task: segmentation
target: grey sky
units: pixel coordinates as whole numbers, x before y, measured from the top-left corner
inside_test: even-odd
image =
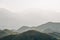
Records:
[[[0,0],[0,7],[4,8],[8,8],[8,9],[13,11],[15,12],[19,11],[18,12],[25,10],[29,8],[39,8],[47,10],[50,9],[56,10],[60,10],[60,0]]]
[[[60,0],[0,0],[0,12],[2,10],[3,12],[0,13],[0,27],[1,29],[4,29],[4,28],[9,28],[9,29],[16,29],[16,28],[20,28],[21,26],[23,26],[23,25],[34,26],[34,25],[40,25],[41,24],[49,21],[55,21],[56,22],[57,21],[57,22],[60,22]],[[3,10],[5,10],[3,11]],[[5,12],[4,12],[5,11]]]

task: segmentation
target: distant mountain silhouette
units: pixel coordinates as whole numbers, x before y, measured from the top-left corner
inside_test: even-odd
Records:
[[[12,29],[10,28],[17,25],[14,25],[18,23],[16,21],[18,21],[18,17],[17,20],[15,20],[16,18],[16,13],[14,13],[9,10],[4,8],[0,8],[0,28],[3,29],[7,29],[5,28],[9,29],[7,28]]]
[[[51,22],[47,22],[49,23],[46,23],[36,27],[32,27],[24,26],[18,29],[20,30],[17,30],[21,33],[25,31],[31,30],[35,30],[46,33],[58,32],[59,34],[60,30],[60,23]]]
[[[30,27],[26,26],[23,26],[17,30],[20,34],[21,33],[29,30]]]
[[[2,18],[6,18],[10,17],[12,12],[11,12],[8,10],[4,8],[0,8],[0,20]]]
[[[43,33],[33,30],[28,30],[30,31],[27,31],[17,35],[12,35],[11,37],[11,35],[0,39],[1,40],[57,40],[57,39],[47,34]]]
[[[38,29],[42,32],[47,33],[57,32],[60,33],[60,23],[52,22],[48,22],[48,23],[38,26],[37,29]]]
[[[35,27],[31,27],[27,26],[23,26],[17,30],[20,34],[21,33],[29,30],[35,30],[37,28]]]

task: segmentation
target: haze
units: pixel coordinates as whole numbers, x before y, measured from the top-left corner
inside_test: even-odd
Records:
[[[4,28],[11,29],[17,29],[24,25],[31,26],[41,25],[41,24],[51,21],[56,22],[60,22],[60,0],[0,0],[0,12],[2,9],[3,13],[0,13],[0,29],[6,29]],[[4,12],[5,10],[5,14]],[[4,10],[4,11],[3,12],[3,10]]]

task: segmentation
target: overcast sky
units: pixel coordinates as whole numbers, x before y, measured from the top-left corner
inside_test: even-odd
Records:
[[[46,9],[44,10],[49,9],[60,10],[60,0],[0,0],[0,7],[3,8],[7,8],[12,11],[17,12],[18,12],[31,8],[37,8]]]
[[[15,29],[18,28],[24,25],[29,25],[29,26],[39,25],[41,24],[50,21],[60,22],[60,0],[0,0],[0,11],[3,10],[5,11],[5,13],[2,14],[2,13],[0,13],[0,27],[1,29],[4,29],[4,28]],[[6,12],[8,12],[6,13]],[[9,14],[8,14],[9,13]]]

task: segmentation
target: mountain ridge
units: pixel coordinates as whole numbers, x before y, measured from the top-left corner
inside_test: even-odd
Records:
[[[26,29],[23,25],[20,29],[19,27],[19,31],[21,29],[27,30],[25,29],[33,30],[37,30],[41,32],[47,29],[51,29],[53,31],[54,29],[55,31],[57,27],[58,29],[57,31],[59,32],[60,27],[59,29],[60,24],[60,23],[54,22],[47,22],[47,23],[40,25],[36,27],[30,27],[26,26]]]
[[[17,35],[11,35],[1,38],[0,40],[57,40],[57,39],[47,34],[39,32],[39,31],[34,30],[31,30],[27,31]]]

